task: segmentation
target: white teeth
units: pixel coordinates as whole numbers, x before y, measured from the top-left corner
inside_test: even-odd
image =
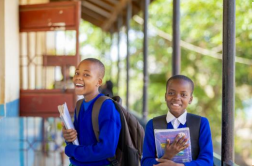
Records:
[[[81,87],[85,86],[81,84],[76,84],[76,86],[83,86]]]
[[[181,106],[178,104],[173,104],[173,106]]]

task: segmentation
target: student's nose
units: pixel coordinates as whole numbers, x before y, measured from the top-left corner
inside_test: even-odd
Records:
[[[179,100],[180,100],[181,96],[180,94],[175,94],[174,99]]]
[[[81,75],[77,75],[76,78],[76,80],[82,80],[82,79]]]

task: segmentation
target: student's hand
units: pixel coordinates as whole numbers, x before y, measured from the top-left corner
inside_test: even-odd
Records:
[[[63,134],[64,139],[68,142],[74,142],[72,141],[76,140],[77,136],[77,134],[76,130],[72,129],[67,129],[63,126],[62,132]]]
[[[176,163],[170,160],[166,159],[161,159],[163,158],[159,159],[157,157],[156,161],[161,162],[159,164],[155,165],[152,166],[184,166],[184,164]]]
[[[181,151],[185,149],[190,145],[188,143],[187,145],[188,138],[186,138],[184,134],[182,137],[179,135],[177,135],[173,143],[170,144],[170,140],[168,138],[167,141],[165,148],[165,152],[163,156],[162,155],[162,159],[166,159],[170,160],[171,159],[177,154]]]

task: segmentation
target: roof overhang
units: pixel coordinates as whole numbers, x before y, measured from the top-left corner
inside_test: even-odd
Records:
[[[132,3],[132,12],[131,10],[132,16],[133,16],[140,12],[143,8],[143,6],[144,0],[80,0],[81,2],[81,17],[82,19],[87,21],[107,32],[116,32],[118,29],[117,22],[118,18],[121,20],[120,27],[124,26],[126,23],[127,7],[128,3]],[[65,0],[50,0],[50,2],[56,2],[63,1]],[[150,0],[151,3],[154,0]]]

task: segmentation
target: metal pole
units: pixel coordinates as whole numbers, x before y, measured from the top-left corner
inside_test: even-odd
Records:
[[[180,41],[180,0],[173,0],[173,29],[172,33],[173,33],[172,45],[173,49],[172,58],[172,76],[175,75],[180,74],[181,66],[181,58]]]
[[[113,30],[111,26],[110,33],[110,44],[111,42],[110,47],[110,55],[109,53],[110,57],[109,55],[110,62],[110,66],[111,64],[112,65],[113,61],[112,60],[111,50],[113,46]],[[112,66],[111,66],[110,67],[109,73],[110,77],[111,81],[112,79],[111,80],[112,75]]]
[[[129,58],[130,54],[129,47],[130,46],[129,43],[129,37],[130,21],[132,13],[132,2],[130,1],[127,6],[127,14],[126,23],[127,31],[126,29],[127,39],[126,37],[127,41],[127,49],[126,64],[126,86],[127,84],[126,89],[126,108],[128,112],[129,110],[129,67],[130,69],[129,62]]]
[[[120,32],[121,22],[120,24],[121,20],[121,16],[118,16],[117,25],[117,36],[118,34],[117,39],[117,47],[118,53],[117,68],[117,85],[116,83],[117,87],[117,94],[119,94],[119,87],[120,73]]]
[[[235,97],[234,93],[235,81],[235,0],[224,0],[223,3],[223,77],[222,100],[222,155],[222,160],[221,165],[232,165],[234,161],[234,103]]]
[[[144,4],[143,15],[144,19],[143,30],[144,34],[143,47],[143,78],[144,82],[143,89],[143,118],[146,122],[147,120],[148,111],[147,104],[147,95],[148,79],[147,64],[148,46],[147,28],[148,20],[148,10],[149,0],[144,0]]]

